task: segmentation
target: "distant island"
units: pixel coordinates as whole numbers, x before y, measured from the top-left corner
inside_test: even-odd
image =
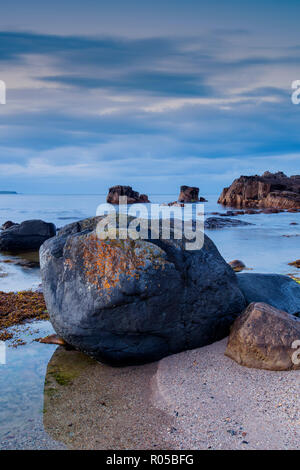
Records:
[[[0,194],[19,194],[15,191],[0,191]]]

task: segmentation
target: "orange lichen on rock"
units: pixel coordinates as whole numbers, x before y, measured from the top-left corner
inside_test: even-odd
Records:
[[[134,251],[134,241],[130,240],[99,240],[96,235],[92,234],[89,238],[84,240],[83,253],[83,261],[86,275],[88,282],[99,288],[103,288],[108,290],[116,286],[120,280],[122,274],[129,280],[133,278],[139,279],[138,270],[145,266],[145,261],[141,256],[137,256]]]
[[[4,330],[9,327],[30,320],[45,320],[49,318],[43,295],[44,294],[40,293],[29,291],[24,291],[16,293],[10,292],[11,293],[0,292],[0,330]],[[5,331],[1,334],[6,335]],[[8,336],[6,339],[10,339]]]

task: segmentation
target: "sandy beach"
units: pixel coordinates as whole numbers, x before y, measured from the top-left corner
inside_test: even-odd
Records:
[[[80,353],[59,348],[53,356],[49,364],[45,383],[44,422],[45,430],[54,439],[72,449],[164,449],[168,450],[223,449],[299,449],[300,425],[299,394],[299,371],[275,372],[244,368],[224,355],[227,339],[205,347],[170,356],[156,363],[134,367],[115,368],[92,361]],[[78,375],[69,381],[64,379],[64,369],[70,371],[71,362]]]
[[[299,389],[300,371],[277,372],[245,368],[239,365],[224,355],[227,339],[211,345],[165,358],[159,362],[155,378],[153,399],[158,407],[176,418],[174,437],[176,442],[176,449],[300,449],[300,422]]]
[[[140,450],[149,449],[171,450],[175,448],[171,431],[175,424],[175,418],[157,407],[151,400],[152,391],[151,382],[155,377],[157,369],[157,363],[148,364],[143,366],[117,368],[101,364],[76,351],[67,351],[59,347],[54,354],[48,366],[45,382],[44,401],[44,429],[55,440],[63,443],[70,449]]]

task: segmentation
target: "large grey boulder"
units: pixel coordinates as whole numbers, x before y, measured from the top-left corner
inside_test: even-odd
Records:
[[[43,243],[48,239],[56,235],[56,228],[54,224],[45,222],[41,220],[27,220],[20,224],[12,225],[11,227],[7,228],[0,233],[0,251],[11,252],[18,252],[38,250]]]
[[[294,315],[300,314],[300,285],[287,276],[275,274],[242,273],[237,275],[239,286],[243,293],[248,304],[252,302],[261,302],[269,304],[274,307]]]
[[[230,325],[247,304],[237,284],[236,275],[221,256],[213,242],[206,235],[202,250],[186,251],[184,240],[164,240],[160,239],[142,240],[99,240],[94,229],[100,217],[72,224],[61,230],[57,236],[45,242],[39,251],[44,294],[51,321],[56,331],[66,342],[98,359],[112,363],[128,364],[156,360],[164,356],[184,350],[204,346],[228,335]]]

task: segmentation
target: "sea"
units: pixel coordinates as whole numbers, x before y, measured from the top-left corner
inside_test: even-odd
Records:
[[[206,230],[206,234],[214,241],[222,256],[229,262],[235,259],[242,260],[250,271],[264,273],[297,274],[297,268],[290,267],[288,263],[300,258],[300,213],[285,213],[275,214],[249,214],[235,217],[252,225]],[[21,222],[25,220],[38,219],[54,223],[58,229],[71,222],[96,215],[98,205],[105,203],[105,195],[18,195],[0,195],[0,225],[6,221]],[[0,264],[0,290],[7,292],[36,288],[40,283],[40,274],[38,270],[19,267],[11,263]],[[230,208],[224,208],[217,204],[218,195],[207,195],[208,202],[204,203],[204,211],[205,217],[211,217],[213,212],[224,212]],[[162,204],[178,199],[176,194],[150,195],[151,203]],[[0,261],[9,257],[0,255]],[[299,225],[290,225],[296,221]]]

